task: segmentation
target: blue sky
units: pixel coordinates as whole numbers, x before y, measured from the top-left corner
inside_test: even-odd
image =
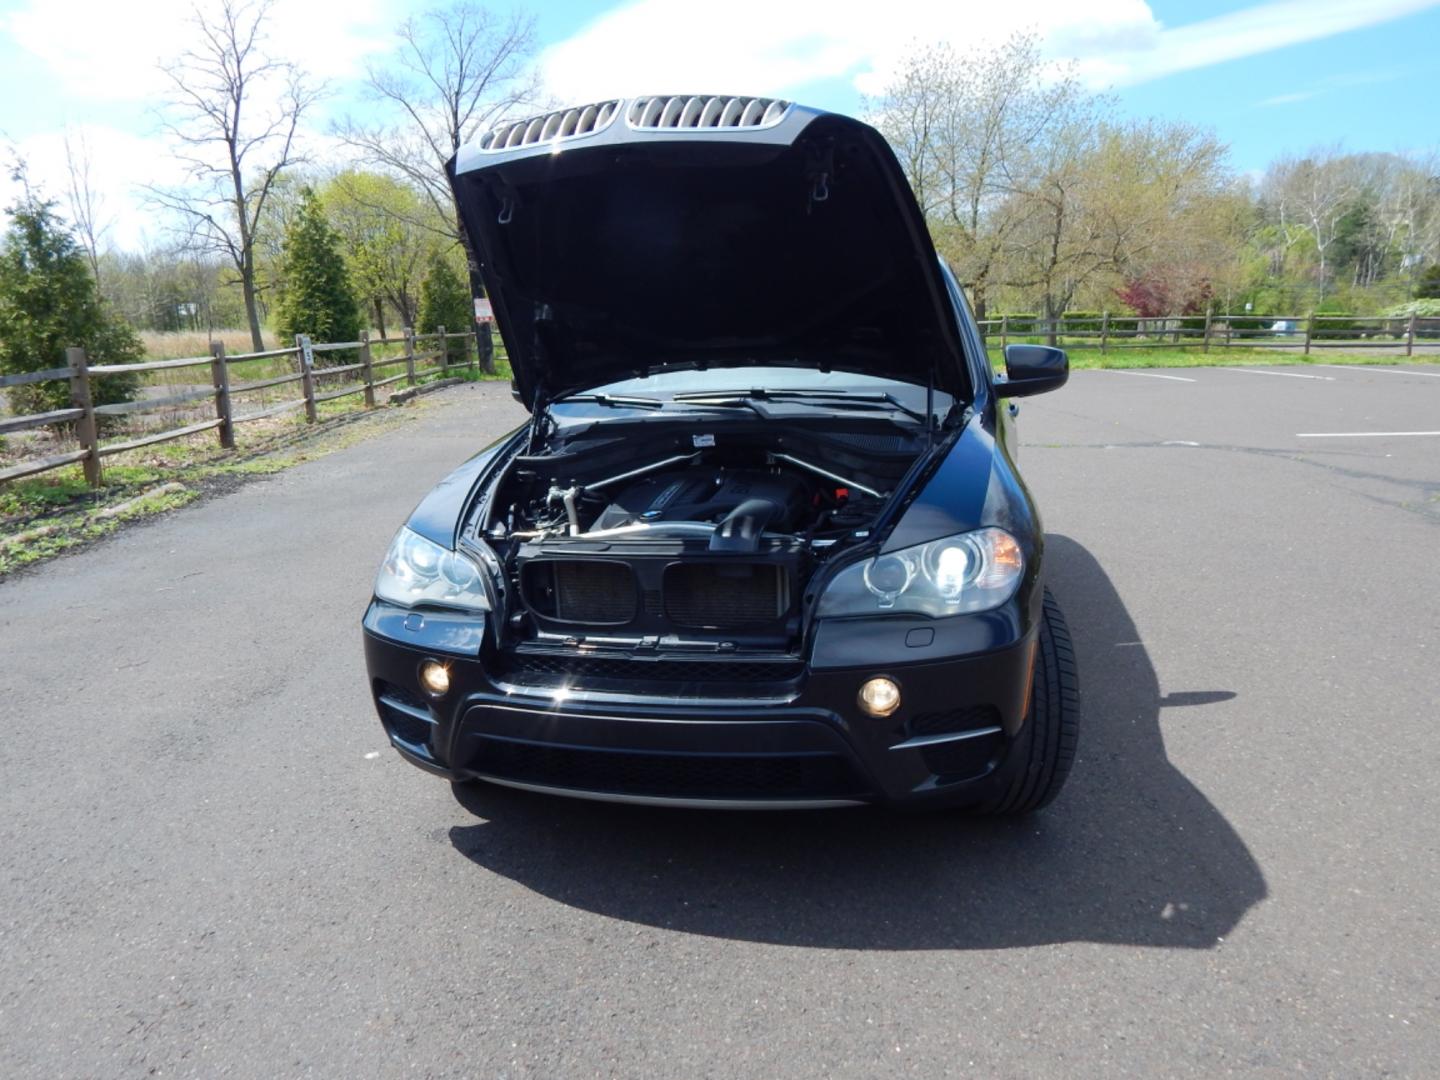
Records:
[[[1183,119],[1215,129],[1240,171],[1258,171],[1277,155],[1338,143],[1351,150],[1419,149],[1440,143],[1434,112],[1434,57],[1440,45],[1440,0],[1216,0],[1026,0],[1009,6],[945,0],[732,0],[718,9],[683,0],[548,0],[533,6],[541,48],[537,61],[555,99],[572,101],[639,92],[744,92],[776,94],[843,111],[854,111],[914,42],[941,37],[961,45],[1002,38],[1014,29],[1037,29],[1055,60],[1075,60],[1088,85],[1111,92],[1123,113]],[[65,131],[90,143],[118,243],[130,246],[161,228],[134,193],[139,184],[175,182],[179,175],[156,128],[155,107],[164,84],[154,62],[185,47],[188,0],[158,0],[122,5],[110,0],[0,0],[0,141],[15,145],[41,184],[57,193],[63,183]],[[336,152],[324,133],[329,117],[367,109],[356,80],[367,60],[382,59],[394,44],[393,27],[410,7],[397,0],[275,0],[271,40],[329,80],[334,93],[309,133],[318,157]]]

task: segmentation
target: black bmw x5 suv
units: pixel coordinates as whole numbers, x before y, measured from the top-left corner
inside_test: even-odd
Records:
[[[1076,751],[1078,692],[1073,655],[1060,611],[1043,587],[1041,522],[1016,468],[1012,418],[1001,400],[1056,389],[1067,380],[1065,353],[1038,346],[1010,346],[1004,376],[995,378],[963,294],[940,260],[894,156],[876,131],[853,119],[766,98],[680,96],[608,101],[502,126],[458,152],[449,173],[530,421],[464,464],[423,499],[386,554],[363,625],[371,690],[390,742],[406,759],[437,775],[596,799],[708,807],[812,807],[873,802],[1028,813],[1058,794]]]

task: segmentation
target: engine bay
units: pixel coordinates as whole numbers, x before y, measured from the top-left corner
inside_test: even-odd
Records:
[[[682,634],[772,649],[793,643],[799,628],[804,585],[819,564],[846,542],[863,537],[926,444],[924,437],[896,428],[873,428],[806,433],[753,431],[694,433],[647,440],[644,449],[622,436],[595,437],[516,456],[494,489],[476,530],[501,560],[518,603],[511,606],[509,629],[523,640],[559,636],[571,641],[582,627],[607,635],[606,644],[621,645]]]

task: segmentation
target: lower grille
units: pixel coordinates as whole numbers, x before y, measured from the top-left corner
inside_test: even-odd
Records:
[[[733,628],[771,623],[784,616],[789,607],[788,578],[785,568],[772,564],[695,562],[673,564],[666,568],[663,583],[663,597],[666,616],[677,625],[695,628]]]
[[[793,681],[803,673],[804,663],[797,660],[747,660],[635,659],[622,657],[563,656],[516,653],[505,657],[497,673],[507,681],[523,683],[558,678],[572,678],[630,682],[636,681],[689,683],[746,684],[782,683]]]
[[[954,733],[981,728],[1000,726],[1000,714],[993,705],[981,705],[943,711],[918,714],[912,717],[907,726],[910,737]]]
[[[383,722],[388,730],[397,738],[414,746],[424,747],[428,742],[435,727],[432,723],[415,713],[430,716],[428,706],[413,693],[392,683],[378,682],[376,686],[377,699]]]
[[[933,745],[923,749],[922,758],[928,770],[945,780],[953,781],[976,777],[988,771],[1004,740],[998,731],[987,734]],[[997,709],[989,704],[937,712],[917,714],[911,718],[907,726],[909,736],[944,735],[1000,727],[1001,718]]]
[[[864,794],[863,783],[848,762],[840,756],[825,754],[764,757],[729,755],[674,755],[579,749],[485,738],[473,766],[481,774],[527,783],[602,793],[682,798],[845,798]]]
[[[922,757],[927,769],[937,776],[950,781],[974,778],[987,772],[1001,747],[1002,738],[999,732],[987,735],[932,746],[923,750]]]

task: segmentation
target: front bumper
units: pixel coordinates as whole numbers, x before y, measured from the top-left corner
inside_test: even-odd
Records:
[[[400,643],[373,630],[382,621],[367,617],[365,647],[373,697],[392,745],[413,764],[456,781],[477,778],[513,786],[606,800],[689,806],[762,808],[832,806],[871,802],[935,806],[983,801],[1010,777],[1010,750],[1022,737],[1034,645],[1034,631],[1021,633],[1018,611],[984,616],[981,634],[972,625],[967,642],[994,646],[959,656],[937,656],[932,648],[915,648],[914,625],[866,628],[868,663],[859,664],[854,650],[827,648],[826,655],[845,665],[820,669],[813,663],[781,682],[646,682],[518,676],[495,655],[457,656]],[[902,705],[891,717],[872,719],[858,708],[859,685],[877,674],[894,678],[902,688]],[[419,690],[418,666],[429,658],[450,666],[451,690],[438,700]]]

